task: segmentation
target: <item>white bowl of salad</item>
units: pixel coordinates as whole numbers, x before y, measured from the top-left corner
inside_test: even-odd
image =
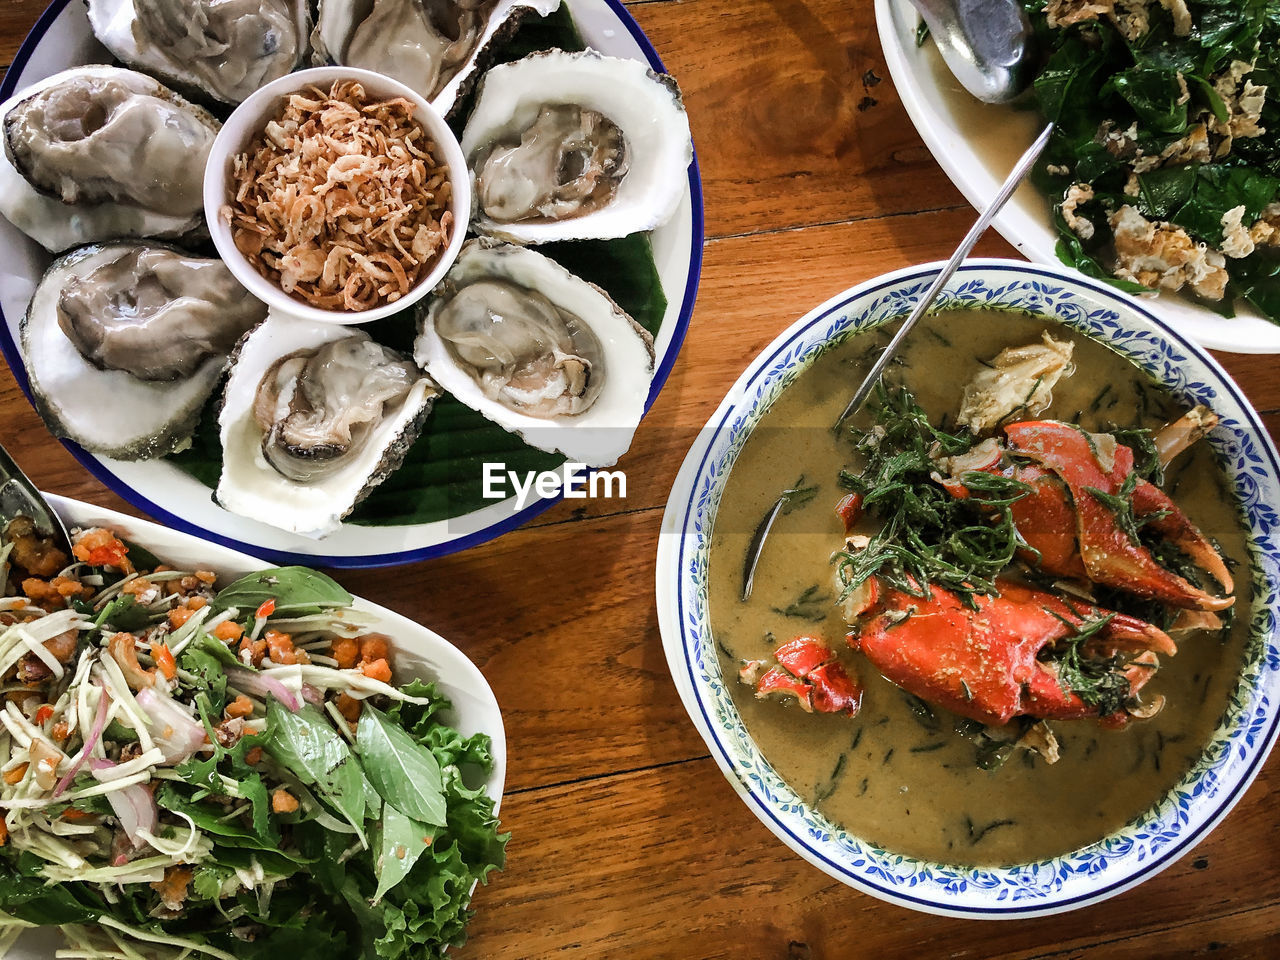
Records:
[[[350,595],[326,575],[300,567],[272,568],[246,555],[76,500],[49,498],[73,533],[73,557],[52,555],[41,538],[11,529],[0,556],[0,680],[5,701],[0,707],[0,955],[20,960],[49,957],[243,960],[283,955],[378,958],[435,957],[464,940],[471,892],[505,857],[497,816],[505,774],[505,737],[497,702],[479,670],[457,649],[422,625]]]

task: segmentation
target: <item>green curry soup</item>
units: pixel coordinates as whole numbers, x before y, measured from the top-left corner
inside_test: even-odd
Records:
[[[710,559],[710,617],[722,669],[747,728],[774,769],[825,816],[872,843],[903,854],[957,864],[999,865],[1064,854],[1103,837],[1154,805],[1198,757],[1221,716],[1242,662],[1250,610],[1249,577],[1236,576],[1237,611],[1230,631],[1186,636],[1143,691],[1146,702],[1163,693],[1167,706],[1153,718],[1113,729],[1094,721],[1050,721],[1061,745],[1061,759],[1054,765],[1021,748],[996,770],[978,768],[972,724],[940,709],[927,710],[883,678],[843,641],[848,629],[836,608],[832,561],[844,529],[833,508],[845,492],[836,483],[841,468],[853,468],[851,443],[830,429],[885,334],[860,335],[825,353],[780,397],[749,438],[726,484],[716,519]],[[965,311],[929,316],[917,327],[892,374],[913,391],[934,423],[958,410],[963,384],[1003,347],[1038,341],[1047,322],[1019,314]],[[1044,417],[1068,420],[1099,431],[1116,425],[1157,428],[1185,411],[1127,360],[1081,335],[1056,327],[1051,333],[1074,341],[1076,373],[1060,381]],[[807,714],[792,702],[756,701],[752,688],[735,681],[742,660],[770,657],[775,644],[803,634],[821,637],[866,687],[859,715]],[[1172,464],[1164,488],[1195,523],[1244,571],[1245,537],[1234,498],[1209,447],[1201,442]],[[779,493],[800,479],[814,493],[796,498],[774,524],[748,602],[740,601],[742,564],[752,531]]]

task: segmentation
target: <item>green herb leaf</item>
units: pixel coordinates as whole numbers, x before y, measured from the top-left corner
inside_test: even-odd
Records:
[[[365,836],[363,827],[366,809],[365,778],[359,762],[326,717],[310,704],[292,713],[277,701],[272,700],[268,706],[268,718],[272,731],[264,746],[272,758],[286,767],[304,783],[313,786],[356,830],[363,841]]]
[[[434,838],[434,832],[430,826],[414,820],[402,813],[394,805],[386,804],[376,840],[377,851],[375,868],[378,884],[373,897],[374,907],[392,889],[406,878],[419,858],[429,847]]]
[[[408,817],[433,826],[444,826],[446,812],[442,789],[441,770],[434,756],[405,730],[367,703],[362,711],[357,730],[357,746],[367,777],[388,805],[396,807]]]
[[[791,488],[783,491],[780,496],[783,500],[782,514],[787,514],[806,505],[813,500],[820,488],[816,485],[804,486],[804,476],[802,475]]]
[[[786,617],[806,620],[812,622],[820,622],[826,619],[833,602],[831,595],[822,590],[818,585],[811,585],[793,602],[784,608],[772,608],[774,612]]]
[[[211,607],[215,613],[234,607],[243,614],[251,616],[261,604],[269,600],[276,601],[276,614],[302,615],[336,607],[348,607],[353,601],[352,596],[328,576],[305,567],[293,566],[260,571],[241,578],[219,592],[212,602]]]
[[[142,629],[151,623],[153,618],[147,608],[137,604],[135,596],[131,594],[123,594],[114,598],[103,607],[94,620],[95,629],[130,632]]]
[[[994,592],[994,578],[1024,546],[1013,523],[1010,506],[1029,492],[1025,484],[1003,476],[970,470],[958,478],[970,495],[957,499],[932,478],[938,469],[936,457],[960,455],[971,448],[977,439],[969,433],[953,435],[932,426],[927,415],[907,388],[881,384],[868,404],[875,420],[870,428],[853,428],[854,445],[867,461],[860,474],[842,473],[841,484],[863,495],[863,510],[884,522],[864,549],[837,553],[836,562],[845,597],[874,575],[890,588],[916,596],[925,596],[931,583],[945,587],[971,603],[973,594]]]

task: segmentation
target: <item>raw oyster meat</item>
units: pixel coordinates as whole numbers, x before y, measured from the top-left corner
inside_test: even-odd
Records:
[[[316,27],[312,34],[313,60],[318,64],[333,63],[369,69],[391,76],[419,92],[444,114],[448,114],[473,79],[488,46],[498,36],[512,30],[524,15],[531,12],[544,16],[559,8],[561,0],[321,0]]]
[[[522,244],[589,238],[615,238],[660,226],[674,215],[684,194],[692,149],[688,120],[675,81],[652,72],[640,61],[608,57],[590,50],[578,53],[547,51],[492,68],[481,80],[475,106],[460,141],[473,177],[474,227],[481,232]]]
[[[539,449],[561,452],[572,460],[592,466],[611,466],[627,449],[644,410],[653,371],[653,338],[602,291],[535,251],[487,239],[470,240],[421,315],[414,357],[448,393]]]
[[[273,314],[241,342],[234,357],[219,419],[224,464],[215,499],[227,510],[308,537],[321,537],[335,530],[360,499],[398,467],[430,411],[437,388],[414,364],[357,329]]]
[[[152,242],[123,241],[80,248],[55,261],[38,285],[20,329],[22,349],[33,396],[50,430],[94,452],[123,459],[140,459],[168,454],[186,444],[227,357],[243,333],[266,316],[266,306],[249,295],[220,260],[204,258]]]
[[[64,71],[26,89],[0,107],[6,147],[0,163],[0,213],[52,252],[91,241],[130,236],[179,237],[203,229],[202,190],[204,162],[221,125],[209,114],[143,73],[107,66],[85,66]]]
[[[87,0],[90,25],[99,41],[125,64],[153,75],[197,97],[237,105],[259,87],[292,71],[304,60],[311,23],[308,0]]]

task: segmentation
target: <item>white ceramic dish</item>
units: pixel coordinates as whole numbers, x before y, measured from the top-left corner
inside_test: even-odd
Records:
[[[964,265],[939,297],[938,307],[989,305],[1014,308],[1056,320],[1072,330],[1101,339],[1145,369],[1189,407],[1204,402],[1222,417],[1208,440],[1220,454],[1248,522],[1253,584],[1252,633],[1241,675],[1213,739],[1192,769],[1158,805],[1110,836],[1068,855],[1009,868],[965,868],[919,860],[875,847],[823,817],[772,770],[745,728],[726,687],[738,679],[723,677],[709,622],[708,563],[715,518],[726,480],[745,441],[776,398],[830,344],[910,312],[936,275],[939,264],[911,267],[869,281],[840,294],[792,325],[752,362],[698,436],[676,480],[664,516],[657,561],[657,608],[667,662],[684,705],[728,780],[755,815],[797,853],[833,877],[874,896],[922,911],[972,918],[1017,918],[1072,910],[1131,888],[1186,853],[1229,812],[1259,771],[1280,730],[1280,627],[1273,613],[1280,601],[1280,460],[1265,428],[1238,388],[1211,357],[1140,302],[1066,268],[981,259]]]
[[[981,103],[964,92],[944,64],[932,41],[916,46],[917,13],[907,0],[875,0],[877,27],[890,76],[915,127],[944,171],[971,204],[979,208],[988,202],[1042,126],[1034,110]],[[1261,318],[1251,307],[1242,303],[1239,316],[1226,319],[1184,297],[1162,294],[1145,300],[1148,309],[1178,332],[1209,348],[1242,353],[1280,353],[1280,326]],[[1028,184],[1021,189],[994,220],[994,227],[1031,261],[1060,266],[1055,250],[1057,239],[1047,201]]]
[[[460,145],[443,117],[421,95],[397,80],[366,70],[348,67],[319,67],[290,73],[256,90],[229,115],[211,148],[204,178],[204,214],[218,254],[242,285],[275,311],[326,323],[361,324],[381,319],[411,307],[433,289],[454,262],[464,241],[471,211],[470,180]],[[450,170],[452,227],[449,243],[430,271],[398,301],[361,312],[329,310],[313,307],[289,295],[253,267],[235,245],[228,222],[218,214],[230,197],[230,180],[234,159],[280,110],[284,98],[311,85],[327,91],[334,81],[358,80],[370,98],[378,99],[406,98],[414,104],[413,117],[422,124],[436,148],[435,158]]]
[[[226,512],[212,501],[211,489],[165,460],[129,462],[91,455],[73,443],[67,449],[104,484],[145,512],[169,526],[233,548],[251,551],[274,561],[320,564],[332,567],[363,567],[407,563],[452,553],[486,541],[518,526],[557,502],[556,498],[536,499],[519,508],[515,496],[493,502],[462,517],[413,525],[365,526],[349,524],[322,540],[313,540]],[[651,234],[654,259],[669,304],[655,339],[655,372],[645,409],[652,405],[670,372],[687,330],[701,269],[703,234],[701,183],[695,159],[688,172],[688,188],[674,218]],[[28,36],[0,85],[0,102],[17,90],[74,64],[111,61],[90,33],[82,2],[54,0]],[[26,391],[26,378],[16,345],[18,326],[36,284],[51,259],[43,249],[0,218],[0,248],[6,253],[0,266],[0,346],[20,386]],[[656,70],[664,70],[660,59],[620,0],[564,0],[584,41],[605,54],[643,60]]]
[[[494,694],[478,668],[462,652],[430,629],[379,605],[357,598],[355,608],[376,618],[374,628],[394,639],[399,678],[416,677],[435,682],[454,707],[447,720],[465,736],[483,732],[491,738],[494,767],[484,785],[497,813],[503,794],[506,765],[506,742],[501,714]],[[47,499],[69,527],[105,526],[117,532],[174,566],[214,570],[222,583],[271,565],[261,560],[146,521],[64,497],[47,494]],[[46,960],[65,945],[55,931],[46,929],[25,934],[6,956],[7,960]]]

